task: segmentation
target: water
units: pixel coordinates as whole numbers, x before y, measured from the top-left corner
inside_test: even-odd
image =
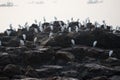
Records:
[[[9,24],[13,24],[13,25],[14,28],[18,28],[18,24],[24,25],[26,21],[27,22],[28,22],[30,26],[32,22],[33,23],[35,19],[39,21],[43,21],[43,17],[45,17],[47,21],[51,21],[54,20],[54,16],[55,16],[60,20],[66,21],[66,20],[71,18],[73,16],[75,21],[78,17],[79,18],[81,22],[82,21],[86,19],[88,16],[93,21],[91,22],[98,21],[100,23],[102,23],[102,20],[106,20],[106,23],[109,25],[113,25],[115,28],[118,24],[120,27],[120,13],[119,9],[120,5],[119,6],[120,0],[104,0],[103,3],[89,4],[87,4],[87,1],[89,0],[43,0],[44,1],[42,3],[38,4],[28,4],[33,1],[31,0],[24,0],[24,2],[23,2],[20,0],[13,0],[13,2],[17,5],[13,7],[0,7],[0,32],[2,32],[6,29],[9,28]],[[42,1],[42,0],[33,0],[36,1]]]

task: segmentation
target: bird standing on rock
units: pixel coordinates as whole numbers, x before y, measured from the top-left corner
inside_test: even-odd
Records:
[[[109,57],[111,57],[113,53],[113,50],[110,50],[109,53]]]
[[[20,46],[24,46],[25,44],[23,40],[20,40]]]
[[[69,27],[68,30],[68,32],[71,32],[71,27]]]
[[[97,41],[94,41],[93,43],[93,47],[95,47],[97,45]]]
[[[22,36],[25,41],[26,39],[26,35],[24,33]]]
[[[74,47],[75,44],[75,40],[73,39],[71,39],[71,42]]]
[[[2,46],[2,41],[0,39],[0,46]]]
[[[36,43],[37,39],[37,37],[35,37],[34,40],[34,45]]]
[[[9,37],[11,33],[11,32],[12,31],[8,30],[6,32]]]

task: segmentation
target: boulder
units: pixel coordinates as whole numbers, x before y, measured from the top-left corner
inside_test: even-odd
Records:
[[[40,77],[38,76],[40,75],[38,75],[36,70],[30,66],[27,66],[25,74],[25,76],[36,78]]]
[[[11,78],[12,77],[15,75],[19,75],[22,74],[22,68],[19,66],[13,64],[9,64],[5,66],[3,70],[4,75]]]
[[[61,51],[60,50],[56,52],[55,56],[55,60],[58,61],[57,63],[59,63],[59,61],[60,61],[64,62],[62,63],[70,61],[74,61],[75,57],[72,53],[63,51]]]

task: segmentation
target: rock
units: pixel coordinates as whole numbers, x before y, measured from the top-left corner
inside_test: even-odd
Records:
[[[61,70],[62,72],[63,67],[62,66],[54,65],[43,65],[40,69],[36,69],[37,72],[40,77],[45,77],[56,76],[60,75]]]
[[[75,70],[71,70],[67,71],[63,71],[61,72],[61,76],[72,77],[79,78],[79,72]]]
[[[110,80],[120,80],[120,75],[115,75],[111,77]]]
[[[105,76],[99,76],[101,77],[96,77],[89,80],[111,80],[109,79]]]
[[[110,65],[111,66],[120,66],[119,62],[120,64],[120,60],[116,58],[112,57],[109,57],[109,58],[105,60],[105,63]]]
[[[53,59],[54,55],[54,51],[53,50],[49,48],[50,49],[48,49],[44,51],[39,50],[35,50],[25,51],[25,53],[23,55],[23,60],[25,64],[31,64],[29,65],[34,64],[40,64],[38,65],[43,64],[45,64],[50,63]]]
[[[7,77],[0,77],[0,80],[11,80]]]
[[[61,51],[57,51],[55,55],[55,60],[59,61],[59,60],[64,62],[73,61],[74,61],[74,57],[75,58],[73,54],[69,52]]]
[[[108,77],[114,75],[120,72],[119,70],[115,70],[114,68],[109,68],[110,67],[102,66],[103,65],[95,64],[95,63],[89,63],[82,66],[81,66],[82,69],[79,71],[84,70],[82,71],[83,73],[82,74],[83,76],[82,77],[84,77],[86,80],[87,78],[94,78],[94,77],[98,77],[98,76],[105,76]],[[83,74],[84,74],[84,75]]]
[[[22,74],[22,68],[19,66],[13,64],[9,64],[6,66],[5,67],[3,70],[4,75],[8,77],[13,77],[14,75],[18,75]]]
[[[45,46],[52,46],[53,47],[58,46],[63,47],[67,47],[71,46],[72,42],[71,44],[71,39],[68,35],[67,37],[67,34],[61,34],[63,35],[58,35],[53,38],[55,39],[50,39],[46,44]]]
[[[34,69],[30,66],[27,66],[25,74],[25,76],[36,78],[37,78],[40,76],[36,73],[38,72],[34,70],[36,69]]]

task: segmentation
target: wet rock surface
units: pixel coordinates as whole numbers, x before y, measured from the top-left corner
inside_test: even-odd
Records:
[[[104,28],[103,24],[99,28],[94,25],[95,24],[90,23],[86,23],[86,26],[81,24],[81,26],[79,22],[73,22],[67,23],[67,24],[62,21],[55,21],[52,23],[46,22],[40,25],[36,24],[22,28],[21,28],[16,31],[12,29],[7,29],[4,33],[0,33],[0,80],[120,80],[120,34],[118,29],[117,31],[113,33],[109,26],[106,26],[109,28]],[[96,44],[94,43],[96,40]],[[110,52],[112,49],[112,53]]]

